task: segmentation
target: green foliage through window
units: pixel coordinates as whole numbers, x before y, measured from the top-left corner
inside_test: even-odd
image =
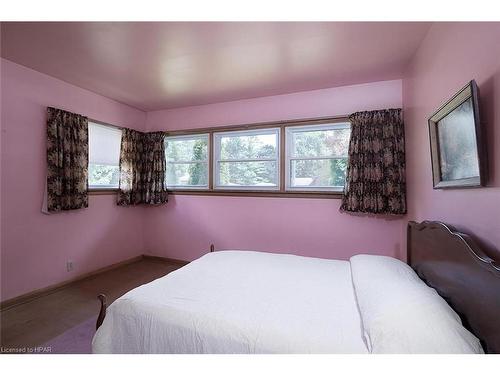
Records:
[[[208,185],[208,136],[195,136],[193,137],[166,138],[165,150],[167,166],[166,173],[166,180],[167,186],[183,186],[187,187],[191,186],[196,187]]]
[[[88,172],[88,180],[89,186],[116,187],[118,187],[119,181],[119,166],[101,165],[89,163]]]
[[[279,185],[280,154],[279,145],[280,128],[266,128],[264,129],[213,133],[214,172],[209,164],[209,134],[197,134],[190,136],[177,136],[167,137],[165,141],[165,152],[167,165],[166,176],[167,187],[197,187],[208,188],[209,173],[213,173],[215,188],[245,188],[276,189]],[[286,126],[286,163],[281,167],[286,169],[288,180],[286,188],[310,190],[341,190],[344,186],[347,167],[347,154],[350,136],[350,128],[348,122],[309,126]]]
[[[220,160],[218,161],[219,181],[219,186],[230,187],[246,186],[263,187],[273,187],[277,186],[277,162],[278,158],[277,151],[278,143],[277,130],[270,133],[266,130],[263,134],[251,134],[243,132],[241,134],[220,135]]]
[[[341,188],[344,186],[347,166],[347,154],[350,136],[350,128],[343,125],[327,125],[323,126],[319,126],[310,130],[306,126],[298,128],[290,128],[287,135],[291,149],[291,160],[289,164],[290,172],[290,186],[294,188]]]

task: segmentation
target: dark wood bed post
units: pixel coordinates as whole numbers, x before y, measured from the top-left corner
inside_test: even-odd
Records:
[[[210,252],[214,252],[215,250],[214,251],[214,246],[212,243],[210,246]]]
[[[104,294],[100,294],[98,297],[98,300],[99,298],[101,304],[99,313],[96,324],[96,330],[101,326],[106,315],[107,303],[107,299],[105,295]]]

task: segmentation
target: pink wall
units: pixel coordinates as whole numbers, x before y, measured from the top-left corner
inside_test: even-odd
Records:
[[[142,228],[144,208],[124,208],[115,206],[115,196],[91,196],[88,209],[45,216],[41,212],[46,166],[46,106],[53,106],[84,114],[92,118],[110,123],[139,129],[144,126],[145,113],[96,94],[2,59],[1,64],[1,201],[1,300],[8,299],[126,259],[143,253],[143,237]],[[66,272],[66,260],[73,260],[75,269],[71,273]]]
[[[347,115],[356,111],[396,107],[402,107],[402,80],[397,80],[387,81],[301,92],[289,94],[256,98],[236,101],[158,111],[147,112],[146,127],[147,131],[162,130],[174,130],[216,126],[233,125],[282,120]]]
[[[347,258],[354,253],[365,252],[404,257],[406,219],[422,220],[427,219],[442,220],[476,235],[489,251],[500,251],[500,25],[481,23],[437,23],[432,26],[406,71],[404,80],[389,81],[366,84],[145,113],[3,59],[1,63],[1,202],[1,300],[50,285],[145,252],[174,258],[191,260],[199,256],[213,243],[220,249],[238,248],[291,253],[330,258]],[[115,206],[115,196],[91,196],[89,209],[47,216],[40,212],[45,176],[45,106],[54,106],[81,113],[105,122],[146,130],[169,130],[327,116],[344,115],[357,111],[401,106],[403,98],[407,141],[408,215],[402,218],[375,218],[338,213],[340,200],[189,196],[173,196],[166,206],[151,208],[122,208]],[[486,123],[490,178],[486,189],[432,190],[427,117],[472,77],[480,86],[482,119]],[[67,260],[74,260],[76,270],[67,274],[65,266]]]
[[[400,256],[401,246],[400,230],[403,219],[365,217],[339,213],[340,200],[292,198],[271,198],[184,196],[171,196],[168,205],[150,209],[145,217],[145,249],[152,254],[180,259],[191,260],[201,256],[212,242],[220,249],[248,249],[299,254],[319,257],[345,259],[353,254],[362,252]],[[147,112],[146,129],[151,130],[168,130],[237,124],[327,116],[344,115],[360,110],[402,107],[402,81],[396,80],[320,90],[193,107],[151,112]]]
[[[407,156],[408,196],[409,219],[421,220],[426,219],[441,220],[468,232],[475,234],[489,251],[500,251],[500,23],[437,23],[432,26],[413,59],[406,73],[404,81],[404,107],[406,130]],[[487,187],[475,189],[433,190],[432,181],[427,120],[433,112],[471,79],[475,79],[480,89],[482,119],[486,126],[490,179]]]
[[[354,253],[367,252],[400,256],[401,246],[400,230],[403,219],[362,217],[338,213],[340,200],[303,199],[173,196],[166,206],[154,208],[124,208],[115,206],[115,196],[91,196],[88,209],[47,216],[40,212],[45,178],[45,106],[54,106],[80,113],[105,122],[140,129],[177,129],[349,114],[358,111],[402,106],[402,82],[397,80],[201,106],[145,113],[3,59],[1,63],[2,120],[1,161],[2,235],[1,240],[2,300],[54,284],[96,269],[146,252],[181,259],[191,260],[201,255],[212,241],[219,248],[237,248],[291,253],[330,258],[347,258]],[[66,272],[66,260],[74,261],[75,271]]]

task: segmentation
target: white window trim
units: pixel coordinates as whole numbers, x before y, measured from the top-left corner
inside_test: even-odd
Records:
[[[344,187],[307,186],[296,186],[298,187],[291,186],[291,180],[292,160],[327,160],[344,159],[348,157],[348,155],[341,157],[335,156],[327,157],[329,156],[309,157],[297,157],[291,155],[293,147],[292,146],[292,137],[294,133],[305,132],[322,131],[331,130],[350,129],[350,123],[347,122],[343,123],[335,123],[316,125],[310,125],[286,127],[285,134],[285,191],[306,192],[344,192]]]
[[[196,161],[191,160],[187,161],[181,161],[170,162],[167,160],[166,153],[167,150],[165,148],[165,154],[166,164],[193,164],[197,163],[202,164],[206,164],[207,168],[207,184],[203,185],[174,185],[167,183],[167,189],[172,191],[179,190],[209,190],[209,180],[210,176],[209,163],[209,159]],[[207,139],[207,157],[209,157],[210,147],[211,138],[209,133],[196,133],[196,134],[165,136],[164,140],[165,144],[168,140],[188,140]]]
[[[213,190],[229,190],[252,191],[280,191],[280,145],[281,127],[274,127],[272,128],[268,128],[247,130],[229,131],[213,132],[213,139],[214,143],[213,152],[214,154],[212,170],[213,176]],[[220,162],[262,162],[264,161],[272,161],[276,163],[276,173],[275,177],[277,182],[276,186],[262,186],[248,185],[232,186],[220,185]],[[272,134],[276,136],[276,153],[275,158],[237,159],[220,159],[221,145],[221,138],[231,136],[267,135],[268,134]]]
[[[115,185],[94,185],[90,184],[89,179],[87,176],[88,186],[87,185],[88,191],[97,190],[103,190],[103,191],[107,190],[111,191],[118,190],[119,188],[119,182]],[[122,135],[122,129],[113,125],[109,125],[90,120],[88,122],[88,126],[92,125],[93,126],[104,128],[108,130],[113,131],[117,133],[120,133],[120,138]],[[113,164],[105,164],[103,165],[115,166],[117,166]],[[88,166],[90,166],[90,159],[88,162]],[[119,161],[118,163],[118,169],[119,167]]]

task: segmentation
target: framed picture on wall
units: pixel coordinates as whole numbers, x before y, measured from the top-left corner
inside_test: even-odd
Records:
[[[433,180],[434,189],[449,188],[472,187],[484,186],[486,179],[485,161],[486,163],[486,147],[483,142],[479,113],[478,92],[476,82],[472,80],[439,109],[432,116],[428,121],[429,125]]]

